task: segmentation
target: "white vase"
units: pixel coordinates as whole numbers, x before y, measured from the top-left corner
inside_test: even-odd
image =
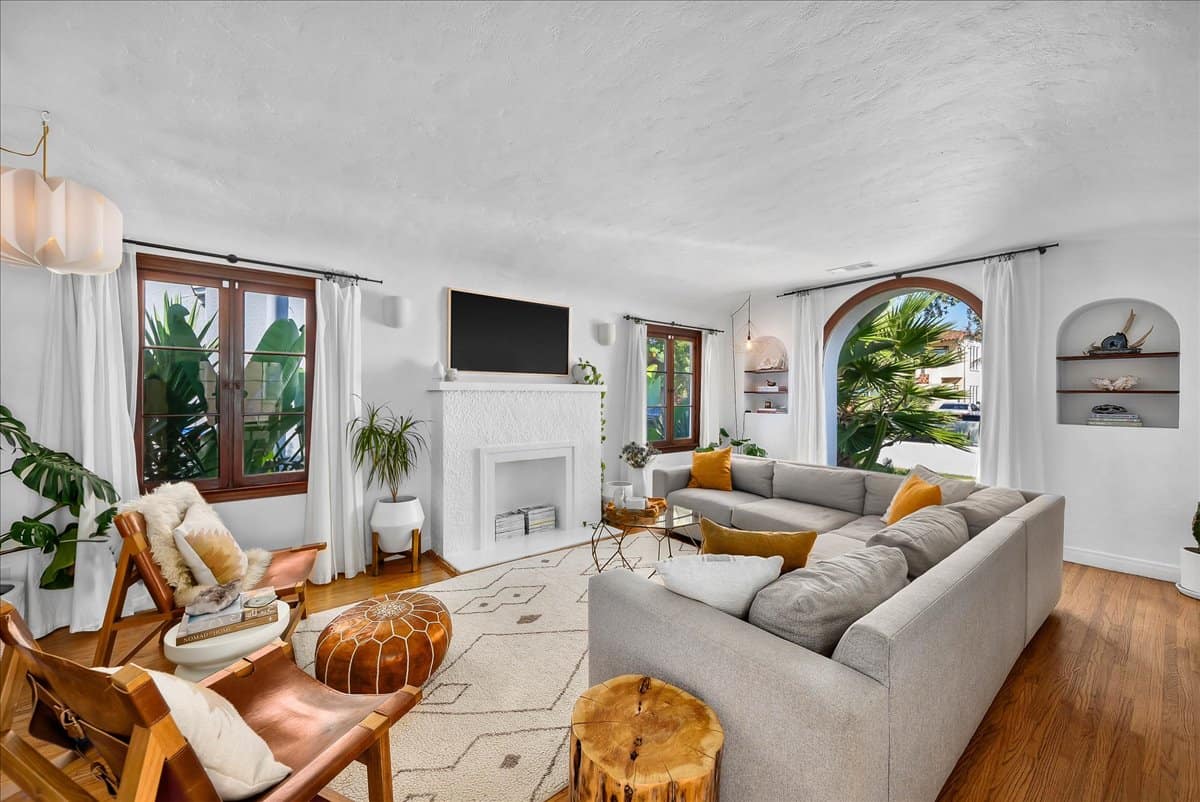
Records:
[[[636,497],[648,497],[651,489],[651,473],[649,467],[639,468],[630,466],[630,473],[631,481],[633,486],[632,495]]]
[[[633,495],[632,488],[632,483],[621,481],[613,481],[606,484],[606,500],[612,502],[617,508],[624,508],[624,503],[626,498]]]
[[[1180,553],[1180,579],[1179,586],[1182,591],[1195,598],[1200,598],[1200,547],[1182,547]]]
[[[413,530],[420,529],[423,525],[425,517],[419,498],[413,496],[401,496],[395,501],[385,497],[376,501],[370,520],[371,529],[379,534],[379,545],[382,550],[390,554],[407,550],[411,547]]]

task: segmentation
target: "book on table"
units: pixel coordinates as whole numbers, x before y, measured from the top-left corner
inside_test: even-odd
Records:
[[[242,592],[233,603],[218,611],[200,614],[185,614],[180,624],[176,637],[177,646],[193,643],[233,632],[273,623],[278,620],[278,610],[275,601],[275,592],[271,587]],[[271,600],[262,604],[265,599]]]

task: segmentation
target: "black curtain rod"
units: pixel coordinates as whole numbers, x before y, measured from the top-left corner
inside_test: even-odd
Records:
[[[714,334],[724,333],[723,330],[703,326],[684,324],[673,321],[666,321],[649,319],[627,314],[623,319],[639,323],[651,323],[701,331]]]
[[[870,282],[885,278],[899,278],[906,275],[971,263],[993,258],[1037,251],[1043,254],[1050,248],[1059,247],[1059,243],[1055,242],[1008,251],[930,265],[890,272],[878,273],[854,279],[817,286],[800,288],[777,295],[777,298],[806,293],[814,290],[827,289]]]
[[[329,278],[335,277],[380,284],[384,284],[382,280],[337,271],[291,265],[241,257],[234,254],[222,254],[181,247],[124,238],[123,243],[139,246],[224,260],[231,264],[246,263],[317,275]]]

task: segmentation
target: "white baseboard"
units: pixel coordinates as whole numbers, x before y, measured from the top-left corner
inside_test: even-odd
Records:
[[[1065,546],[1064,551],[1064,560],[1070,562],[1172,582],[1179,582],[1179,565],[1141,559],[1089,549]]]

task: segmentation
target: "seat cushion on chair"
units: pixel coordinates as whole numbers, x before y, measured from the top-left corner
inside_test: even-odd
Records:
[[[733,510],[738,506],[763,500],[763,496],[741,491],[724,491],[699,488],[687,488],[671,492],[666,499],[672,507],[682,507],[693,511],[725,527],[731,524]]]
[[[732,513],[732,525],[738,529],[753,530],[778,530],[828,532],[839,528],[859,518],[859,514],[816,505],[777,498],[759,500],[738,506]]]

